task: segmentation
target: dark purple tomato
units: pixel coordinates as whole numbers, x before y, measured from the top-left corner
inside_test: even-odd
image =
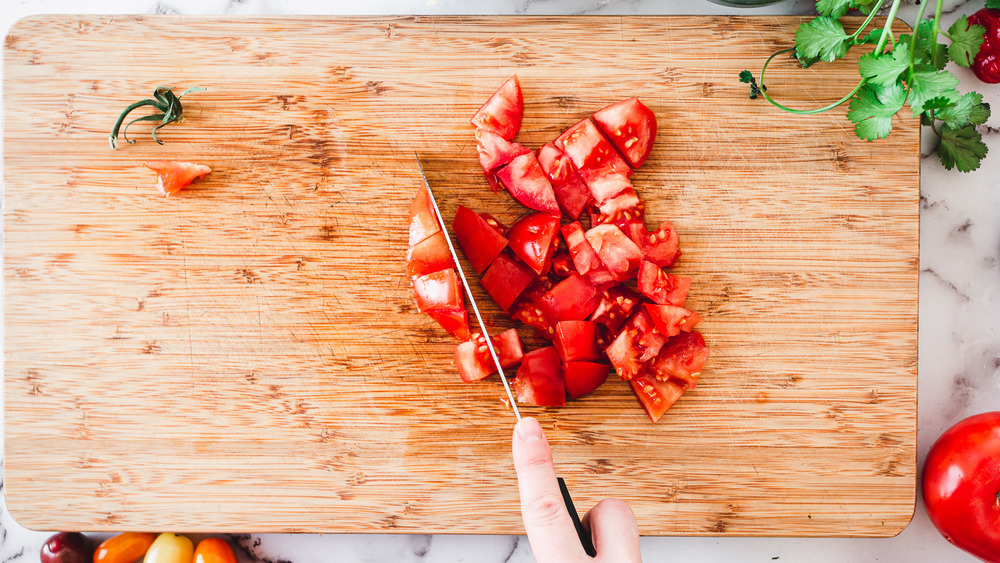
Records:
[[[40,552],[40,563],[91,563],[94,550],[88,538],[79,532],[60,532],[47,539]]]

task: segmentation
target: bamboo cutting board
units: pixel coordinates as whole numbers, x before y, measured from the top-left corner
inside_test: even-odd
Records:
[[[5,492],[11,513],[25,526],[39,529],[475,533],[522,532],[509,446],[514,416],[502,406],[498,380],[463,385],[452,366],[453,341],[414,307],[404,269],[407,206],[422,182],[412,152],[418,150],[447,217],[462,203],[512,222],[524,209],[485,188],[468,119],[503,79],[517,72],[525,92],[525,121],[517,140],[535,149],[595,109],[636,94],[656,113],[660,127],[653,154],[632,180],[647,205],[650,227],[672,219],[685,251],[676,272],[694,279],[688,306],[700,313],[712,355],[697,387],[652,426],[624,382],[611,378],[596,394],[561,408],[525,408],[547,428],[558,467],[583,511],[609,495],[629,501],[645,535],[891,536],[912,517],[915,491],[919,154],[918,121],[900,116],[889,139],[873,143],[857,140],[841,109],[812,117],[792,117],[749,97],[737,74],[791,43],[799,19],[699,17],[486,17],[226,18],[45,16],[19,21],[4,42],[4,134]],[[161,129],[162,147],[150,141],[147,123],[129,129],[137,143],[111,152],[106,139],[119,112],[160,85],[209,88],[184,98],[185,121]],[[851,61],[799,70],[780,60],[768,77],[769,92],[792,106],[813,107],[836,100],[858,80]],[[144,160],[191,160],[212,166],[211,174],[174,198],[161,198]],[[493,327],[511,326],[491,303],[485,313]]]

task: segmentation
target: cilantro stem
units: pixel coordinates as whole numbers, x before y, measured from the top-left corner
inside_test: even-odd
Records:
[[[931,53],[931,59],[936,61],[938,45],[937,38],[940,31],[940,20],[943,4],[943,0],[937,0],[936,4],[935,15],[933,22]],[[916,23],[919,24],[919,18]]]
[[[849,36],[852,41],[856,41],[856,40],[864,30],[870,24],[877,14],[877,13],[881,8],[885,0],[878,0],[878,3],[874,7],[860,27],[850,36]],[[895,0],[894,4],[898,4],[899,0]]]

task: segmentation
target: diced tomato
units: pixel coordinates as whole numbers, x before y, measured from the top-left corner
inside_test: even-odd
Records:
[[[178,192],[195,180],[204,176],[212,171],[209,166],[187,162],[167,161],[150,161],[143,163],[145,167],[151,169],[156,173],[157,187],[161,195],[167,197]]]
[[[584,320],[595,310],[600,301],[600,295],[595,287],[585,278],[578,273],[574,272],[554,286],[551,290],[536,301],[537,306],[551,322],[556,323],[567,320]]]
[[[641,303],[641,297],[630,289],[624,286],[615,286],[604,290],[601,294],[601,300],[589,320],[605,326],[611,334],[616,333],[628,320],[637,306]]]
[[[598,326],[595,322],[574,320],[575,321],[562,321],[556,324],[554,342],[563,362],[584,361],[592,361],[602,359],[603,353],[597,346]]]
[[[591,195],[589,190],[570,159],[552,143],[547,143],[540,148],[537,153],[537,158],[542,168],[547,175],[553,188],[559,206],[566,215],[575,220],[579,217],[591,199]]]
[[[452,226],[458,243],[475,270],[480,274],[486,269],[508,244],[508,240],[501,234],[498,222],[490,216],[478,214],[466,207],[459,205]]]
[[[417,193],[409,208],[409,246],[411,247],[425,240],[440,231],[440,225],[428,195],[426,187],[421,187]]]
[[[512,140],[519,130],[521,125],[523,114],[523,99],[518,77],[514,75],[500,86],[474,115],[470,122],[476,129],[485,129],[493,132],[508,140]]]
[[[505,254],[501,254],[493,262],[481,278],[480,283],[487,292],[502,309],[508,310],[522,293],[535,278],[534,272],[513,258]]]
[[[512,318],[536,329],[546,338],[551,341],[554,337],[555,328],[553,323],[549,321],[545,314],[533,301],[520,300],[511,307],[510,313]]]
[[[567,247],[572,258],[576,271],[584,275],[588,274],[593,270],[602,269],[602,264],[600,258],[586,238],[584,229],[578,221],[563,226],[561,230],[566,241]]]
[[[494,346],[496,351],[502,368],[507,369],[518,365],[522,360],[524,354],[522,342],[516,330],[511,328],[493,337]],[[484,343],[486,340],[480,335]]]
[[[482,334],[477,332],[468,341],[458,345],[455,351],[455,360],[461,377],[465,382],[478,381],[498,371],[487,346],[485,338]],[[512,368],[520,363],[524,355],[521,341],[515,329],[508,330],[492,338],[495,350],[501,367],[505,369]]]
[[[606,355],[620,378],[624,380],[632,380],[639,374],[644,372],[645,362],[639,361],[643,351],[638,347],[636,332],[625,329],[620,332],[606,349]]]
[[[490,369],[491,360],[490,364],[484,364],[477,353],[479,345],[475,340],[468,340],[457,345],[455,349],[455,363],[462,381],[467,382],[479,381],[486,378],[496,371],[495,369]]]
[[[497,193],[499,191],[503,188],[499,180],[496,176],[495,172],[484,171],[484,176],[488,183],[493,193]]]
[[[460,308],[439,308],[431,309],[424,311],[452,336],[457,339],[464,342],[471,338],[468,321],[468,314],[466,308],[462,307]]]
[[[694,312],[683,307],[670,305],[661,305],[645,303],[644,308],[654,323],[658,331],[667,337],[675,336],[682,331],[689,332],[701,321],[700,317]]]
[[[553,254],[551,261],[551,274],[560,279],[567,277],[571,272],[576,271],[572,258],[569,252],[564,250],[561,250]]]
[[[709,357],[709,351],[705,345],[704,337],[697,331],[683,332],[673,337],[663,346],[655,360],[649,365],[649,372],[657,379],[662,381],[669,379],[676,380],[687,389],[695,386],[702,367]]]
[[[653,423],[657,422],[660,417],[683,395],[685,389],[673,381],[659,381],[647,374],[641,374],[630,381],[634,393],[645,411]]]
[[[485,172],[493,172],[502,167],[518,156],[532,151],[518,143],[509,141],[492,131],[485,129],[477,129],[475,134],[480,162]]]
[[[625,331],[634,331],[637,346],[641,353],[639,357],[639,362],[647,362],[655,358],[663,346],[667,341],[667,337],[658,331],[653,321],[647,312],[643,309],[638,309],[626,325]]]
[[[514,388],[518,403],[540,406],[563,406],[565,402],[566,390],[561,364],[555,347],[550,346],[532,351],[524,355],[514,381]]]
[[[602,207],[610,212],[607,214],[603,213],[600,207],[592,206],[590,210],[591,227],[602,224],[612,224],[618,227],[627,234],[631,225],[636,224],[645,229],[644,216],[645,204],[640,199],[634,207],[623,206],[633,201],[627,189],[619,197],[608,199]]]
[[[657,129],[656,118],[652,111],[634,97],[613,104],[594,113],[592,117],[594,121],[632,168],[637,168],[642,165],[650,153],[654,143]]]
[[[651,233],[647,231],[643,223],[631,223],[624,230],[628,237],[636,243],[643,253],[644,260],[651,262],[660,267],[669,267],[674,264],[681,254],[678,234],[669,221],[665,221],[657,231]]]
[[[462,294],[463,288],[454,269],[449,268],[413,278],[412,285],[418,309],[421,313],[436,308],[443,309],[454,309],[465,308]]]
[[[555,146],[566,154],[575,166],[595,201],[599,204],[616,195],[625,189],[631,187],[628,177],[631,173],[631,169],[591,120],[587,118],[570,127],[554,141]]]
[[[692,282],[690,278],[675,276],[664,271],[651,262],[644,261],[639,269],[637,286],[640,292],[658,304],[667,305],[683,306]]]
[[[418,244],[410,247],[407,253],[407,272],[410,277],[420,276],[449,268],[456,268],[443,231],[439,231]]]
[[[526,215],[513,224],[507,234],[511,250],[528,266],[540,275],[547,273],[555,243],[558,244],[559,218],[544,212],[534,212]]]
[[[510,163],[496,172],[497,177],[508,192],[519,202],[529,208],[538,211],[542,211],[559,217],[561,213],[551,184],[540,165],[534,153],[530,152],[514,158]]]
[[[618,283],[634,277],[642,261],[642,251],[615,225],[603,224],[589,229],[585,234],[587,240],[599,257],[603,266],[614,278]]]
[[[593,392],[605,382],[612,368],[605,364],[590,362],[576,361],[563,364],[566,390],[571,399],[579,399]]]

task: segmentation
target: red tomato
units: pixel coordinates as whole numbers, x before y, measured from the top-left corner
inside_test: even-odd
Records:
[[[681,255],[679,247],[679,238],[671,223],[666,220],[658,230],[652,233],[648,232],[643,223],[634,222],[629,224],[624,230],[627,236],[637,244],[642,252],[645,260],[651,262],[660,267],[671,267]]]
[[[212,171],[208,166],[187,162],[165,161],[150,161],[143,164],[144,166],[156,172],[157,186],[160,193],[166,197],[178,192],[193,181],[206,175]]]
[[[566,215],[575,220],[579,217],[591,199],[591,195],[589,190],[570,159],[552,143],[547,143],[538,150],[537,157],[540,165],[547,175],[553,188],[559,206]]]
[[[673,381],[659,381],[647,374],[640,374],[630,382],[634,393],[645,411],[653,423],[657,422],[660,417],[683,395],[685,389]]]
[[[518,77],[514,75],[502,84],[480,108],[469,122],[476,128],[489,130],[508,140],[512,140],[519,130],[521,125],[523,113],[523,99]]]
[[[511,308],[511,317],[515,320],[519,321],[538,330],[543,336],[549,340],[553,340],[555,331],[554,324],[548,319],[543,311],[532,301],[521,300]]]
[[[576,271],[571,255],[567,251],[561,250],[553,254],[551,261],[551,274],[556,277],[562,279],[566,277],[572,272]]]
[[[540,275],[547,273],[554,248],[553,244],[558,242],[557,234],[559,230],[559,218],[544,212],[537,212],[526,215],[513,224],[508,232],[508,239],[511,250],[528,266]]]
[[[579,361],[593,361],[601,359],[604,353],[597,348],[598,326],[595,322],[576,320],[558,322],[555,327],[555,335],[554,342],[561,359],[565,363]]]
[[[632,316],[626,326],[626,331],[634,331],[636,342],[641,353],[638,361],[647,362],[656,357],[665,343],[667,343],[667,337],[657,330],[655,324],[649,314],[643,309],[639,309]]]
[[[632,168],[637,168],[643,164],[651,151],[656,134],[657,128],[656,118],[652,111],[640,102],[637,98],[633,97],[616,103],[594,113],[592,117],[594,121]]]
[[[615,283],[615,276],[606,269],[597,253],[587,239],[582,226],[578,221],[562,226],[562,232],[576,271],[586,276],[593,285],[598,288],[606,288]]]
[[[459,205],[452,225],[455,237],[460,247],[476,271],[480,274],[486,269],[508,244],[508,240],[503,235],[504,228],[491,216],[484,214],[478,214],[466,207]]]
[[[634,277],[642,261],[642,251],[619,228],[613,225],[605,224],[590,228],[585,234],[587,240],[599,257],[603,266],[613,277],[615,281],[621,282]]]
[[[453,309],[464,308],[463,294],[463,288],[454,269],[451,268],[413,278],[412,283],[417,307],[420,312],[425,312],[431,309]]]
[[[675,276],[665,272],[651,262],[644,261],[639,269],[637,286],[640,292],[658,304],[683,306],[692,282],[690,278]]]
[[[511,307],[521,294],[536,277],[532,270],[505,254],[501,254],[494,261],[481,278],[480,283],[497,304],[506,311]]]
[[[631,169],[589,118],[587,118],[570,127],[554,141],[555,146],[566,154],[575,166],[594,199],[599,204],[632,186],[627,178],[631,173]]]
[[[217,538],[206,538],[199,542],[193,554],[192,563],[235,563],[237,562],[234,552],[224,540]]]
[[[440,231],[440,226],[430,200],[426,187],[421,187],[409,208],[409,246],[412,247]]]
[[[496,172],[497,177],[508,192],[519,202],[529,208],[538,211],[542,211],[560,217],[560,210],[551,184],[533,152],[529,152],[514,158],[510,163]]]
[[[634,224],[640,226],[645,231],[644,212],[645,205],[640,199],[636,205],[629,207],[630,203],[634,203],[632,196],[635,190],[627,189],[616,197],[608,200],[601,206],[592,206],[590,210],[590,217],[591,225],[610,224],[615,225],[628,234],[630,227]],[[608,213],[601,212],[601,208],[606,209]]]
[[[967,19],[970,25],[980,25],[986,29],[981,46],[971,65],[973,72],[982,82],[994,84],[1000,83],[1000,10],[993,8],[982,8]]]
[[[502,187],[499,180],[496,176],[495,172],[484,171],[484,175],[493,193],[497,193]]]
[[[425,312],[452,336],[461,341],[466,341],[470,339],[470,335],[467,310],[463,307],[457,308],[434,308]]]
[[[564,379],[558,353],[554,347],[550,346],[532,351],[524,355],[514,381],[517,402],[526,404],[540,406],[564,406],[566,393]]]
[[[959,422],[946,431],[932,446],[925,460],[922,481],[922,492],[931,521],[949,542],[981,559],[993,563],[1000,563],[1000,410],[971,416]]]
[[[674,379],[685,388],[691,388],[695,386],[702,367],[709,356],[709,352],[705,345],[704,339],[698,331],[684,332],[670,338],[660,350],[658,355],[649,367],[649,372],[658,380]]]
[[[554,323],[567,320],[584,320],[595,310],[600,301],[600,295],[596,288],[578,273],[574,272],[557,284],[543,296],[536,300],[536,304],[548,320]]]
[[[481,333],[476,333],[471,339],[456,346],[455,353],[455,362],[462,380],[468,382],[484,379],[497,371],[484,337]],[[515,329],[509,329],[493,338],[493,344],[502,368],[507,369],[517,365],[521,362],[524,355],[522,343]]]
[[[602,291],[601,300],[589,320],[605,326],[610,333],[615,333],[627,322],[635,308],[641,303],[641,297],[630,289],[624,286],[615,286]]]
[[[642,351],[638,346],[636,333],[626,330],[621,331],[606,349],[606,354],[613,367],[620,378],[627,381],[634,379],[645,370],[645,362],[639,361]]]
[[[456,268],[444,234],[441,230],[414,246],[410,247],[407,253],[407,272],[410,277],[419,276],[449,268]]]
[[[603,384],[610,372],[610,368],[607,364],[579,361],[564,363],[564,374],[566,390],[571,399],[578,399],[591,393]]]
[[[484,129],[477,129],[475,134],[480,162],[485,172],[494,172],[499,168],[507,164],[518,156],[532,151],[518,143],[509,141],[494,132]]]
[[[689,332],[701,321],[700,317],[694,312],[683,307],[668,305],[660,305],[645,303],[644,308],[652,320],[658,331],[667,337],[675,336],[682,331]]]

